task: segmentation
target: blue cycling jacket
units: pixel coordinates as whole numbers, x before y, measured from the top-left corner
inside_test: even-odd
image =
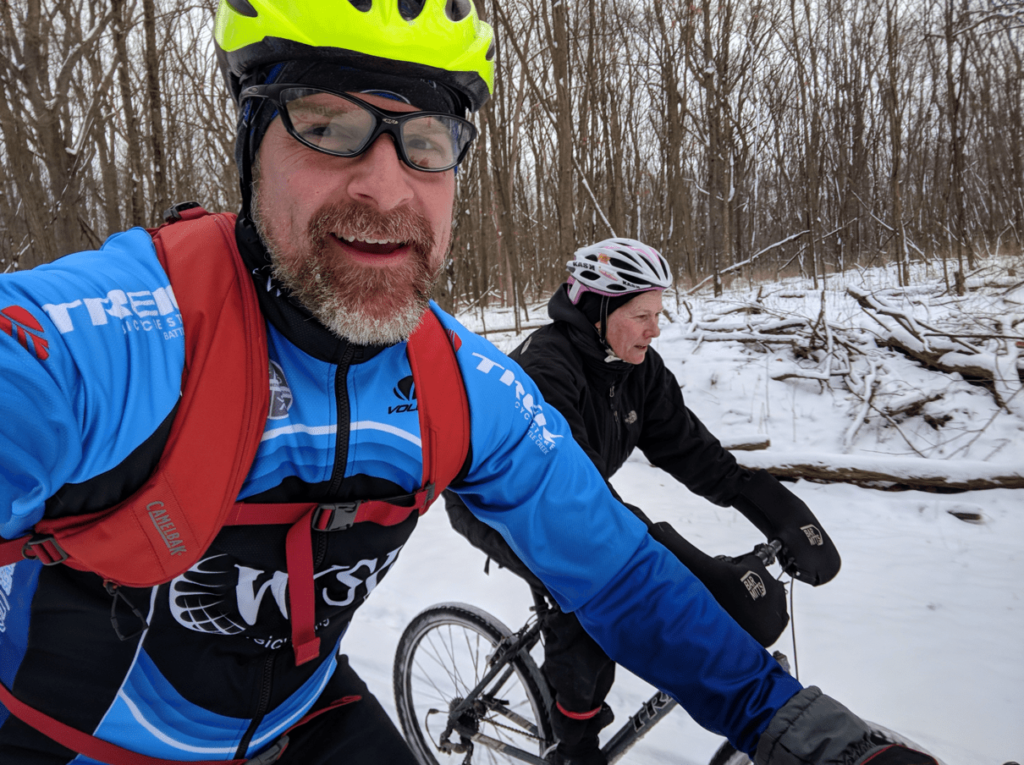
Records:
[[[125,597],[145,618],[145,627],[124,603],[115,616],[130,639],[120,641],[111,626],[111,600],[96,575],[26,561],[0,569],[0,680],[26,703],[94,735],[143,754],[184,761],[254,756],[312,707],[329,683],[346,628],[356,608],[394,566],[416,523],[415,515],[393,528],[361,523],[343,532],[314,533],[317,631],[322,648],[321,660],[295,667],[290,644],[283,526],[226,527],[192,570],[159,587],[125,591]],[[772,716],[801,686],[720,609],[705,588],[613,496],[562,420],[518,365],[432,304],[443,324],[463,341],[457,353],[471,411],[471,449],[462,473],[452,487],[479,518],[498,530],[566,610],[572,610],[613,659],[677,699],[699,723],[751,752]],[[184,357],[183,331],[173,292],[146,231],[134,229],[111,237],[99,251],[79,253],[27,272],[0,276],[0,536],[14,538],[42,518],[84,513],[112,505],[138,488],[155,466],[179,401]],[[419,423],[405,346],[357,347],[333,337],[277,288],[248,221],[238,222],[239,249],[251,267],[267,325],[271,402],[263,439],[238,499],[262,502],[341,501],[390,497],[416,490],[423,474]],[[21,762],[40,741],[0,709],[0,762]]]

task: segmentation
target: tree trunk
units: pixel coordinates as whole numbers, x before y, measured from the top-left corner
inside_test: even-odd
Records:
[[[553,40],[552,60],[556,94],[554,114],[556,132],[558,167],[558,238],[559,256],[567,258],[575,249],[573,178],[573,146],[572,133],[574,120],[570,86],[569,58],[568,11],[565,0],[552,0],[551,13]]]
[[[156,26],[154,0],[143,0],[144,22],[146,46],[145,63],[149,114],[151,134],[150,139],[153,163],[154,190],[153,211],[153,222],[159,221],[163,210],[171,206],[168,194],[166,175],[166,163],[164,151],[164,134],[159,73],[159,55],[156,44]]]

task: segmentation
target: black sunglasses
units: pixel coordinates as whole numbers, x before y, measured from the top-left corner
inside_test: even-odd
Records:
[[[468,121],[450,114],[435,112],[396,112],[378,108],[352,95],[294,84],[269,84],[249,87],[242,91],[240,99],[265,98],[275,104],[290,135],[303,144],[313,149],[333,156],[354,157],[364,153],[383,132],[393,137],[400,159],[411,168],[425,172],[441,172],[454,168],[461,162],[477,133],[475,126]]]

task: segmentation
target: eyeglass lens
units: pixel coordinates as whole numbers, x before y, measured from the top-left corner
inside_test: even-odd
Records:
[[[354,156],[364,151],[377,126],[379,117],[359,104],[336,95],[307,89],[290,89],[282,92],[280,97],[297,138],[308,145],[326,153],[343,156]],[[411,113],[401,117],[399,132],[401,145],[409,162],[422,169],[448,169],[457,163],[463,149],[471,138],[470,132],[461,121],[441,115],[418,115]]]

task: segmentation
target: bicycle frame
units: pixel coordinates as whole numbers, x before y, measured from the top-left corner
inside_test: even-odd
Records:
[[[637,743],[662,719],[677,706],[677,702],[669,696],[661,692],[657,692],[622,726],[602,748],[610,764],[619,760],[631,747]]]
[[[439,748],[448,753],[471,753],[471,745],[451,743],[450,738],[453,732],[464,738],[534,765],[549,765],[544,759],[488,736],[461,722],[467,714],[470,719],[484,709],[505,716],[536,735],[537,729],[516,714],[493,703],[494,697],[484,691],[499,673],[504,673],[495,687],[499,689],[514,670],[508,665],[512,659],[523,653],[529,661],[529,652],[539,640],[543,621],[542,615],[548,610],[545,602],[543,612],[538,604],[538,620],[531,625],[527,625],[514,635],[514,639],[506,647],[499,644],[497,653],[490,661],[491,667],[461,703],[449,711],[448,724],[439,741]]]
[[[500,704],[494,704],[494,695],[486,692],[487,687],[500,675],[496,688],[500,688],[513,670],[509,665],[513,658],[523,655],[530,660],[529,651],[539,642],[545,615],[553,610],[543,594],[534,592],[536,621],[521,628],[507,645],[500,645],[490,661],[491,667],[461,702],[449,711],[448,724],[440,738],[439,747],[444,752],[472,755],[472,744],[452,743],[449,738],[453,733],[472,742],[534,765],[549,765],[547,761],[531,753],[497,740],[474,729],[472,725],[460,722],[486,710],[506,717],[536,735],[536,728]],[[610,764],[616,762],[677,705],[676,701],[663,692],[657,692],[643,704],[611,738],[603,748]],[[545,742],[553,746],[556,742]]]

